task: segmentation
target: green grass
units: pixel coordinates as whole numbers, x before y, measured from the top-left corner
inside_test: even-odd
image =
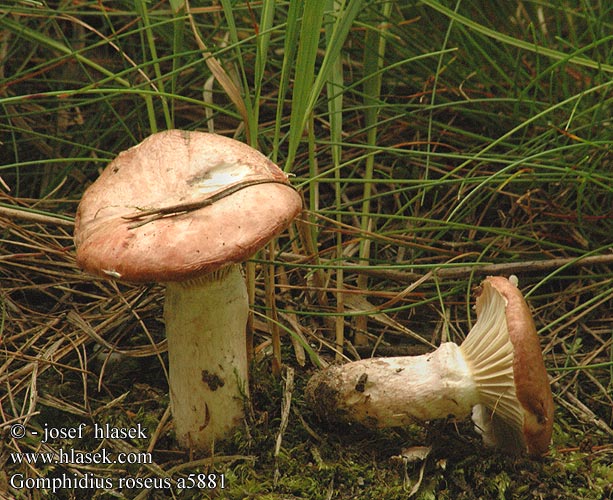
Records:
[[[415,498],[606,498],[611,495],[613,356],[611,329],[613,202],[611,109],[613,102],[612,8],[601,2],[504,2],[423,0],[419,2],[351,1],[173,2],[44,2],[26,0],[0,3],[0,293],[0,401],[1,407],[0,494],[22,498],[70,498],[69,491],[54,495],[9,488],[11,474],[49,477],[67,470],[56,466],[25,467],[12,463],[10,453],[41,450],[38,439],[10,440],[7,431],[15,420],[41,430],[44,424],[108,423],[147,426],[148,442],[109,442],[114,451],[151,449],[153,465],[97,468],[94,473],[117,480],[128,475],[177,478],[210,471],[226,474],[227,489],[209,493],[211,498],[406,498],[424,470]],[[214,459],[199,460],[178,449],[173,439],[163,362],[162,290],[91,280],[75,267],[71,224],[82,192],[114,156],[156,131],[173,127],[214,131],[237,138],[261,150],[287,171],[305,199],[304,220],[277,241],[274,254],[255,256],[253,285],[257,354],[248,428],[217,447]],[[322,362],[369,356],[375,348],[393,353],[416,348],[418,336],[434,346],[446,338],[460,342],[473,320],[471,288],[484,276],[483,265],[517,275],[533,310],[553,386],[557,412],[552,451],[542,462],[514,459],[482,448],[469,423],[444,423],[377,433],[324,428],[310,412],[302,397],[303,384]],[[270,375],[272,354],[269,316],[273,306],[282,335],[282,363],[296,372],[288,425],[278,454],[274,448],[282,427],[281,404],[288,385]],[[96,498],[168,498],[167,491],[98,491]],[[401,449],[420,444],[433,444],[432,453],[424,463],[406,463]],[[121,351],[121,369],[98,354],[101,338]],[[65,439],[52,445],[92,450],[95,442]],[[261,270],[271,263],[277,272],[274,291]],[[202,498],[202,491],[173,492],[177,498]],[[91,469],[75,465],[68,472],[82,474]],[[407,286],[426,275],[419,285],[403,293]],[[587,265],[572,260],[597,256]]]

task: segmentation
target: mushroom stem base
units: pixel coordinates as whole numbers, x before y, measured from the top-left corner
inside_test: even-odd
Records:
[[[248,312],[248,300],[246,286],[238,266],[233,266],[225,273],[221,273],[207,280],[203,279],[191,282],[167,284],[164,314],[168,344],[169,368],[169,390],[177,440],[182,446],[201,451],[210,451],[215,441],[228,436],[233,430],[241,425],[244,417],[244,399],[248,392],[248,370],[245,335]]]

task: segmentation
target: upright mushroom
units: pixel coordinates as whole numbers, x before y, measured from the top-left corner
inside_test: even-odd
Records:
[[[536,457],[547,452],[551,437],[553,421],[553,399],[534,323],[528,307],[516,284],[502,277],[488,277],[483,282],[476,302],[477,320],[461,346],[450,342],[444,343],[434,352],[419,356],[366,359],[341,365],[333,365],[315,374],[306,386],[307,397],[321,419],[351,423],[359,423],[374,428],[391,427],[447,417],[463,418],[473,413],[473,420],[486,445],[493,445],[515,454],[525,451]]]
[[[214,441],[228,435],[243,419],[244,397],[249,393],[245,330],[248,312],[247,291],[238,264],[251,256],[268,241],[284,229],[301,210],[301,198],[288,182],[287,176],[263,155],[243,143],[215,134],[171,130],[155,134],[116,157],[83,195],[75,221],[75,239],[78,265],[88,272],[104,277],[130,282],[160,282],[166,284],[165,319],[169,359],[169,390],[177,438],[181,445],[207,451]]]

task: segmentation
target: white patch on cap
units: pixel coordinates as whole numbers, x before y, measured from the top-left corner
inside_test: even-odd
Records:
[[[206,174],[193,180],[190,184],[202,194],[213,192],[238,182],[252,174],[252,168],[247,165],[236,165],[228,163],[221,163],[209,169]]]
[[[111,277],[116,279],[120,279],[122,275],[118,272],[113,270],[102,269],[102,272],[107,275]]]

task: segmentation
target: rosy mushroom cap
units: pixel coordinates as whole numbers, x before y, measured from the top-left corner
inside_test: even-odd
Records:
[[[79,266],[90,273],[132,282],[158,282],[181,281],[207,274],[232,263],[239,263],[250,257],[268,241],[287,227],[302,209],[302,198],[290,185],[284,172],[262,154],[241,142],[217,134],[169,130],[152,135],[139,144],[121,153],[108,165],[100,176],[84,193],[75,219],[75,241]],[[227,188],[252,184],[221,197]],[[152,215],[156,210],[176,207],[161,216]]]
[[[532,315],[524,298],[517,286],[505,278],[501,277],[488,277],[484,282],[497,290],[506,300],[506,318],[509,336],[514,350],[513,371],[517,398],[523,407],[524,413],[523,431],[529,453],[533,455],[541,455],[547,452],[551,439],[554,416],[554,403],[549,380],[543,360],[541,347]],[[477,310],[479,310],[479,300],[477,300]]]
[[[485,442],[513,452],[527,450],[530,455],[539,456],[547,452],[551,439],[554,414],[552,394],[535,325],[527,303],[516,285],[504,277],[488,277],[483,282],[476,302],[477,322],[461,346],[472,365],[483,403],[473,409],[473,419],[482,433]]]

